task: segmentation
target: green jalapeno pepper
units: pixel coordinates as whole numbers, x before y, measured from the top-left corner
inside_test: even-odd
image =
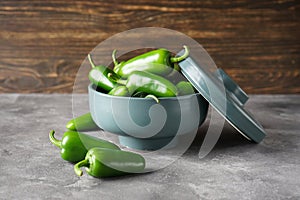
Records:
[[[186,95],[193,94],[195,93],[193,87],[191,83],[186,81],[183,81],[179,82],[176,86],[178,91],[178,95]]]
[[[105,66],[100,65],[96,66],[95,65],[92,59],[90,54],[88,54],[88,58],[92,68],[89,73],[88,77],[91,82],[92,83],[98,87],[102,88],[103,90],[108,91],[112,90],[113,88],[117,86],[117,84],[113,81],[110,80],[107,76],[107,74],[112,74],[113,77],[118,78],[120,77],[112,71],[114,70],[112,70]]]
[[[145,159],[140,155],[135,153],[118,150],[99,148],[91,148],[87,153],[85,159],[75,164],[74,169],[75,173],[79,176],[82,176],[83,172],[80,168],[82,167],[86,167],[86,171],[89,175],[100,178],[105,177],[109,177],[125,175],[131,173],[140,173],[144,170],[145,166]]]
[[[126,86],[118,86],[114,88],[107,94],[111,95],[116,96],[130,96],[129,92]]]
[[[132,94],[132,97],[137,97],[144,98],[149,94],[145,92],[136,92]]]
[[[155,95],[157,97],[172,97],[176,96],[177,92],[177,87],[168,80],[158,75],[143,71],[135,71],[130,74],[130,75],[127,80],[123,80],[119,79],[115,81],[118,83],[124,85],[128,88],[130,94],[132,94],[136,92],[145,92],[149,94]]]
[[[132,97],[146,98],[150,98],[154,100],[158,103],[160,102],[158,98],[155,96],[151,94],[149,94],[145,92],[136,92],[132,94]]]
[[[63,159],[73,163],[78,162],[84,159],[88,150],[94,147],[99,147],[113,149],[120,149],[118,146],[108,141],[78,132],[70,131],[65,132],[62,138],[62,140],[59,140],[54,137],[55,131],[51,130],[49,134],[49,138],[52,143],[61,149],[61,156]]]
[[[121,76],[122,78],[126,78],[134,71],[145,71],[159,75],[166,75],[173,71],[173,63],[176,63],[181,61],[185,59],[189,55],[189,51],[187,46],[182,46],[185,48],[185,52],[182,56],[178,57],[171,57],[171,53],[166,49],[161,48],[161,49],[154,50],[140,55],[128,60],[129,61],[123,61],[119,63],[116,59],[116,50],[113,51],[112,56],[113,61],[115,66],[114,67],[114,72]]]
[[[123,96],[127,97],[131,95],[130,94],[126,86],[117,86],[117,87],[113,89],[108,93],[109,95],[118,96]],[[138,94],[134,94],[131,96],[135,97],[150,98],[154,100],[158,103],[159,103],[159,99],[155,96],[150,94],[144,93],[140,93]]]
[[[181,70],[178,64],[179,63],[174,63],[174,68],[172,72],[166,76],[164,77],[170,81],[174,84],[175,84],[175,85],[181,81],[187,81],[187,79],[182,75]]]
[[[66,128],[69,130],[74,131],[88,131],[99,130],[99,127],[96,125],[91,116],[91,113],[87,113],[85,114],[80,116],[76,118],[72,119],[66,124]]]

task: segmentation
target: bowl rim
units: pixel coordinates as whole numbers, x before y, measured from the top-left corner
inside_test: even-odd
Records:
[[[118,99],[128,99],[148,101],[154,100],[150,98],[132,97],[116,96],[115,96],[100,92],[95,90],[95,85],[91,83],[90,83],[87,90],[92,91],[97,94],[100,95],[107,97]],[[185,95],[181,96],[169,97],[158,97],[159,100],[180,100],[189,99],[195,96],[200,96],[205,100],[201,95],[200,93],[195,93],[193,94]]]

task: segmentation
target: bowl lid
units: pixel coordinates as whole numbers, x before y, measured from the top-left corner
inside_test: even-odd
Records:
[[[199,55],[201,63],[197,63],[196,59],[192,59],[193,55],[191,55],[184,60],[178,63],[181,69],[182,74],[186,77],[200,94],[208,101],[211,106],[215,109],[241,134],[248,139],[258,143],[264,138],[266,134],[263,128],[254,118],[244,107],[244,104],[247,102],[248,98],[247,94],[221,69],[219,67],[216,71],[215,65],[207,53],[205,52],[207,56]],[[179,51],[178,56],[183,54],[184,50],[180,52]],[[196,58],[197,54],[193,57]],[[213,64],[215,66],[209,66]]]

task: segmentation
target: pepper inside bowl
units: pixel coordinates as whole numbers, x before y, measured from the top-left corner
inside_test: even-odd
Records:
[[[159,98],[160,104],[150,98],[128,97],[112,96],[98,90],[91,83],[88,88],[89,96],[89,105],[91,114],[94,121],[100,128],[108,132],[119,135],[120,144],[131,148],[145,150],[157,150],[171,143],[176,146],[176,140],[178,135],[193,134],[204,121],[206,117],[208,108],[208,102],[198,93],[183,96],[173,97],[167,97]]]

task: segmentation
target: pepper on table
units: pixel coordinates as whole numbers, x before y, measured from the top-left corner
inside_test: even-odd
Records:
[[[88,150],[94,147],[99,147],[119,150],[120,148],[116,145],[108,141],[85,134],[78,132],[73,131],[69,131],[65,132],[62,138],[62,140],[59,140],[54,137],[55,132],[56,131],[52,130],[49,133],[49,138],[52,143],[61,149],[61,156],[63,159],[73,163],[80,161],[85,158],[86,154]]]
[[[66,124],[66,128],[69,130],[74,131],[88,131],[99,130],[99,128],[95,123],[92,118],[91,114],[90,112],[73,119],[72,119]]]
[[[82,176],[83,172],[80,168],[85,167],[88,174],[92,176],[100,178],[105,177],[109,177],[125,175],[131,173],[140,173],[144,171],[145,165],[145,159],[141,155],[131,152],[124,151],[111,149],[97,148],[91,148],[87,153],[85,159],[81,161],[74,165],[74,171],[78,176]]]
[[[189,50],[187,46],[183,46],[185,50],[185,52],[182,56],[178,57],[171,57],[171,52],[166,49],[161,48],[156,50],[150,51],[146,53],[137,56],[126,61],[123,61],[119,63],[116,59],[116,50],[113,51],[112,56],[113,61],[115,66],[114,67],[114,72],[121,76],[123,78],[127,78],[132,72],[137,71],[144,71],[152,73],[159,75],[166,75],[172,72],[173,70],[173,64],[181,61],[188,57],[189,53]]]

